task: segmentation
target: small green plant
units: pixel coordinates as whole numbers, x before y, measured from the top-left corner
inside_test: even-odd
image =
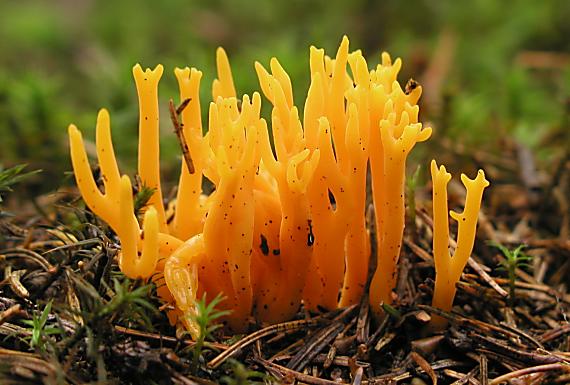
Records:
[[[381,303],[380,307],[381,306],[384,312],[398,321],[402,318],[402,315],[400,311],[394,307],[386,303]]]
[[[25,173],[23,171],[27,165],[23,164],[6,169],[0,166],[0,202],[4,201],[3,200],[2,194],[13,191],[12,190],[11,186],[30,176],[36,174],[42,170],[37,170]]]
[[[101,319],[110,318],[117,318],[117,323],[138,323],[148,330],[152,330],[152,322],[149,315],[155,314],[159,313],[158,309],[149,301],[151,285],[140,286],[133,289],[131,287],[132,281],[126,278],[122,282],[115,278],[113,280],[113,290],[115,294],[109,302],[102,306],[97,314],[97,318]]]
[[[49,340],[49,336],[62,333],[61,329],[57,327],[48,325],[48,319],[52,306],[52,299],[45,306],[41,313],[35,312],[31,320],[25,320],[21,322],[31,327],[31,335],[27,337],[30,348],[35,349],[37,348],[40,352],[45,353]]]
[[[232,375],[226,375],[221,377],[221,383],[229,385],[239,385],[262,384],[274,383],[273,379],[268,375],[258,371],[249,370],[247,367],[240,362],[234,359],[230,359],[228,362],[228,368]]]
[[[204,293],[203,297],[195,302],[196,313],[194,321],[197,325],[199,330],[199,334],[192,350],[192,372],[195,373],[197,372],[205,344],[206,340],[213,338],[213,332],[223,325],[213,322],[217,319],[229,314],[231,311],[220,311],[215,308],[226,298],[219,294],[208,304],[206,300],[206,293]]]
[[[516,270],[522,268],[529,266],[528,262],[532,259],[532,257],[522,252],[526,245],[522,244],[512,250],[496,242],[491,242],[491,246],[498,248],[505,257],[505,260],[501,261],[499,269],[507,272],[509,283],[509,306],[514,306],[515,296]]]
[[[140,187],[136,193],[134,199],[134,205],[135,215],[140,215],[141,211],[148,203],[148,202],[156,190],[156,189],[147,186],[139,182]]]
[[[152,315],[160,313],[151,301],[153,285],[140,285],[140,281],[131,281],[121,274],[117,274],[108,285],[105,281],[101,282],[104,295],[101,295],[93,285],[79,275],[70,271],[68,273],[80,303],[78,309],[70,309],[72,315],[80,319],[74,333],[62,342],[58,356],[60,360],[65,360],[69,352],[79,345],[85,346],[87,357],[97,368],[97,377],[100,383],[107,383],[105,361],[102,348],[111,346],[122,338],[117,334],[114,326],[118,324],[129,326],[136,324],[140,325],[145,330],[153,330],[152,321]]]

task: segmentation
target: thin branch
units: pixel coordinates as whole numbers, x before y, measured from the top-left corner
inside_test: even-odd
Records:
[[[195,169],[188,145],[184,134],[183,127],[183,123],[180,122],[179,118],[181,114],[188,105],[191,100],[190,98],[187,98],[176,108],[172,99],[170,99],[169,104],[170,115],[174,128],[176,134],[181,148],[186,165],[190,174],[195,174]]]
[[[489,385],[498,385],[501,383],[508,381],[512,379],[518,378],[529,375],[535,373],[552,371],[557,370],[565,370],[569,372],[570,368],[567,364],[561,363],[542,365],[520,369],[495,378],[489,382]]]
[[[209,362],[208,367],[215,369],[226,360],[236,354],[245,347],[266,336],[277,333],[284,332],[292,332],[304,327],[310,327],[318,324],[319,320],[317,319],[310,319],[308,320],[300,320],[282,323],[270,326],[253,333],[241,339]]]

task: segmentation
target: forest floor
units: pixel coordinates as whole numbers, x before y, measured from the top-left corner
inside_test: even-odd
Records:
[[[459,283],[452,313],[444,313],[430,306],[434,280],[430,186],[408,190],[416,210],[409,212],[394,303],[384,307],[386,315],[381,321],[372,317],[366,297],[358,306],[315,314],[301,311],[296,320],[277,325],[251,325],[251,334],[225,337],[223,329],[213,330],[208,341],[196,343],[170,326],[152,285],[127,279],[119,272],[116,262],[119,241],[109,229],[77,203],[78,192],[70,190],[37,199],[18,215],[3,215],[1,225],[0,346],[0,383],[5,384],[73,384],[90,383],[177,384],[248,383],[365,384],[570,384],[570,201],[570,156],[567,148],[549,168],[542,170],[531,152],[522,145],[504,140],[501,158],[483,151],[469,153],[463,148],[443,143],[440,150],[451,160],[462,159],[485,169],[493,185],[486,194],[475,249]],[[454,177],[451,187],[450,208],[462,207],[464,190]],[[450,321],[444,332],[431,332],[426,325],[435,314]],[[216,310],[202,306],[205,323],[215,326]]]

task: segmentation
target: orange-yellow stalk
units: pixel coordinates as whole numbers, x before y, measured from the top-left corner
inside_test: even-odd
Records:
[[[402,63],[398,58],[393,65],[389,55],[383,53],[382,62],[371,74],[371,90],[370,107],[371,115],[378,119],[371,123],[370,147],[378,150],[370,151],[373,199],[376,215],[376,221],[378,232],[378,242],[377,269],[370,286],[370,302],[376,315],[381,316],[381,303],[392,303],[392,291],[397,281],[397,265],[401,249],[404,226],[405,207],[404,188],[406,161],[408,155],[416,143],[427,140],[431,135],[431,127],[422,128],[421,123],[417,123],[419,109],[416,104],[421,94],[421,86],[404,93],[396,79]]]
[[[205,209],[201,203],[203,159],[204,154],[199,93],[200,81],[203,73],[193,68],[178,69],[174,70],[180,88],[180,101],[190,100],[182,114],[183,133],[191,155],[195,171],[191,174],[184,159],[182,160],[180,180],[179,180],[174,218],[172,224],[172,234],[181,239],[185,240],[201,232],[203,225]]]
[[[218,78],[213,81],[212,90],[213,98],[215,102],[219,97],[224,98],[236,97],[236,93],[232,75],[231,69],[227,55],[223,48],[219,47],[216,52],[216,59]]]
[[[158,260],[159,247],[158,242],[158,238],[159,228],[157,212],[153,206],[146,210],[144,217],[143,234],[141,249],[139,258],[139,240],[141,237],[140,227],[134,213],[134,205],[132,195],[132,187],[128,176],[123,176],[120,181],[121,185],[119,211],[121,222],[117,233],[121,240],[121,253],[119,263],[122,272],[128,277],[134,279],[150,277],[155,272]]]
[[[366,179],[368,155],[368,144],[367,119],[359,119],[356,104],[351,104],[349,108],[349,117],[347,125],[346,146],[350,154],[348,181],[345,185],[346,194],[350,197],[346,202],[351,204],[344,214],[348,217],[348,231],[346,237],[346,268],[339,306],[344,307],[357,303],[362,298],[367,277],[370,253],[369,236],[366,227],[366,222],[364,214],[366,201]]]
[[[381,311],[380,303],[392,303],[391,292],[395,286],[397,277],[397,265],[400,253],[405,222],[405,202],[404,198],[405,164],[407,156],[416,143],[427,140],[431,134],[431,128],[423,129],[420,123],[410,124],[408,114],[404,110],[400,122],[404,126],[401,135],[395,137],[395,131],[398,127],[396,123],[396,116],[393,112],[388,119],[380,122],[381,137],[384,154],[384,184],[382,188],[382,198],[381,205],[378,210],[380,219],[379,230],[380,228],[377,269],[370,286],[370,299],[373,310],[379,315]]]
[[[260,94],[254,94],[252,103],[247,96],[242,100],[241,112],[237,107],[237,100],[233,98],[226,99],[218,98],[217,104],[212,104],[210,111],[210,119],[214,119],[219,124],[209,133],[210,145],[216,170],[219,180],[216,185],[216,189],[211,198],[211,208],[208,213],[203,230],[206,256],[204,263],[201,267],[205,278],[205,291],[209,293],[222,292],[227,298],[222,305],[233,311],[227,318],[230,328],[237,331],[244,331],[253,304],[250,273],[252,252],[254,220],[253,190],[254,178],[259,162],[259,152],[257,148],[259,131],[266,123],[259,118],[260,102]]]
[[[464,211],[459,213],[452,211],[448,214],[458,222],[457,246],[452,258],[449,249],[449,238],[447,192],[447,184],[452,176],[447,172],[444,166],[437,167],[435,160],[431,161],[431,170],[433,190],[433,218],[434,222],[433,239],[433,250],[436,275],[434,294],[431,306],[447,311],[451,310],[456,291],[456,285],[469,258],[473,248],[476,232],[477,221],[484,189],[490,185],[481,169],[475,179],[470,179],[462,173],[461,179],[467,191]],[[443,317],[434,316],[431,324],[432,328],[439,329],[445,326],[447,322]]]
[[[304,125],[307,147],[313,151],[320,150],[320,161],[312,181],[308,187],[308,194],[312,215],[315,242],[313,246],[313,258],[310,265],[304,295],[305,306],[313,311],[319,308],[332,309],[337,307],[340,291],[343,285],[345,266],[345,239],[349,223],[349,211],[343,211],[351,201],[346,192],[347,180],[339,165],[345,161],[347,154],[343,148],[346,128],[345,93],[350,85],[346,69],[348,57],[349,43],[345,36],[342,41],[334,61],[324,55],[324,51],[311,47],[310,53],[311,83],[305,104]],[[331,193],[334,197],[334,207],[329,197]],[[333,149],[333,140],[336,145]]]
[[[300,307],[307,272],[306,265],[311,261],[313,240],[311,216],[306,191],[319,161],[319,150],[311,152],[305,146],[303,132],[296,107],[292,106],[292,92],[290,80],[278,62],[274,58],[271,62],[272,75],[268,73],[260,64],[256,62],[256,68],[262,89],[274,106],[272,116],[273,135],[277,156],[275,160],[270,146],[267,131],[263,129],[260,144],[264,165],[277,182],[281,207],[281,224],[279,232],[279,255],[274,263],[279,265],[279,271],[272,281],[265,280],[258,287],[259,292],[256,301],[256,315],[261,321],[274,323],[284,321],[294,316]]]
[[[347,124],[345,140],[346,162],[340,165],[348,179],[344,188],[348,194],[346,215],[349,217],[348,230],[346,237],[346,271],[339,306],[343,307],[357,303],[362,298],[367,277],[370,253],[369,236],[364,215],[366,203],[366,182],[370,137],[370,76],[366,61],[360,52],[356,52],[349,55],[348,60],[352,71],[355,76],[355,87],[348,91],[346,97],[349,103]],[[338,147],[343,148],[339,142]]]
[[[119,173],[116,163],[111,138],[109,115],[107,111],[103,109],[99,112],[97,119],[96,133],[97,140],[96,145],[105,190],[105,194],[100,191],[93,177],[84,146],[82,135],[75,125],[70,125],[68,130],[70,145],[71,158],[77,184],[85,202],[88,207],[105,221],[115,232],[119,229],[120,221],[118,209],[119,205],[120,180]]]
[[[147,68],[144,72],[139,64],[133,68],[133,75],[135,80],[139,102],[139,137],[138,160],[138,172],[143,185],[147,187],[155,190],[153,194],[149,200],[149,204],[155,207],[158,217],[160,231],[164,233],[168,233],[166,222],[164,206],[162,202],[162,195],[159,166],[160,161],[159,150],[159,120],[158,97],[158,84],[163,73],[163,65],[159,65],[153,70]]]

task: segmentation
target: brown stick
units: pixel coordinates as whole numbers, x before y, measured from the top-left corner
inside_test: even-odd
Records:
[[[21,312],[21,308],[20,304],[15,304],[9,308],[4,311],[0,313],[0,325],[2,324],[17,314]]]
[[[506,381],[539,372],[544,372],[556,370],[569,370],[569,365],[562,363],[557,363],[553,364],[541,365],[522,369],[511,372],[501,376],[495,378],[489,382],[489,385],[497,385]]]
[[[195,169],[188,145],[184,133],[183,128],[183,124],[179,120],[179,116],[188,105],[191,100],[192,99],[187,98],[175,109],[174,103],[171,98],[169,102],[169,107],[171,120],[173,124],[175,132],[178,138],[181,148],[186,165],[190,174],[195,174]]]
[[[425,371],[429,376],[432,381],[432,385],[437,385],[438,381],[435,372],[426,359],[422,357],[419,353],[415,352],[411,352],[410,356],[415,363]]]
[[[320,321],[317,319],[310,319],[308,320],[300,320],[283,323],[269,326],[269,327],[262,329],[243,338],[213,359],[208,363],[208,367],[214,369],[221,365],[226,360],[247,346],[264,337],[275,333],[284,332],[289,332],[297,330],[304,327],[315,326]]]

